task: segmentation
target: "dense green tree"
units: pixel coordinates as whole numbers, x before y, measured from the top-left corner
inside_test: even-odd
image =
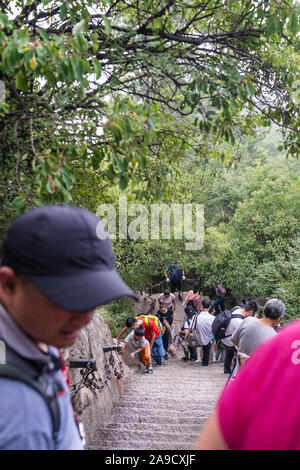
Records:
[[[139,196],[157,195],[165,188],[163,176],[168,173],[170,165],[190,153],[198,159],[211,153],[219,155],[213,147],[218,140],[224,139],[233,143],[238,134],[254,126],[257,116],[266,127],[275,120],[284,131],[284,146],[289,153],[297,154],[299,147],[299,114],[298,97],[299,71],[298,4],[292,0],[259,2],[223,0],[201,2],[176,0],[161,1],[85,0],[17,0],[0,2],[0,80],[7,93],[2,94],[0,133],[1,172],[3,176],[1,190],[3,206],[13,201],[17,212],[28,206],[45,202],[72,201],[75,170],[84,175],[80,186],[85,182],[85,170],[98,171],[104,188],[118,180],[121,190],[131,184],[144,182]]]

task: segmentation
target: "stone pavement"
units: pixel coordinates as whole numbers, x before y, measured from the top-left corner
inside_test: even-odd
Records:
[[[164,366],[154,365],[154,375],[145,374],[144,370],[138,370],[130,379],[124,394],[114,408],[110,420],[105,428],[96,431],[99,438],[99,444],[92,449],[121,450],[191,450],[195,449],[197,438],[201,430],[213,409],[227,378],[223,372],[223,364],[217,363],[211,364],[207,367],[202,367],[201,363],[187,363],[180,361],[182,348],[178,347],[178,358],[170,358]]]

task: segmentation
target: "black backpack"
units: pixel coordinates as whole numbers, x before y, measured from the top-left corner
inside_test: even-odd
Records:
[[[190,304],[189,301],[184,310],[184,311],[188,317],[188,315],[193,315],[197,314],[197,310],[195,308],[193,304]]]
[[[233,314],[234,311],[239,309],[241,308],[237,306],[230,310],[221,311],[215,318],[212,324],[212,332],[216,341],[219,341],[231,335],[229,335],[225,336],[225,332],[232,318],[239,318],[244,320],[244,316],[240,314]]]
[[[33,361],[28,361],[19,355],[6,344],[6,356],[9,363],[7,364],[0,364],[0,376],[14,380],[20,381],[32,388],[42,396],[49,410],[52,422],[53,429],[52,433],[54,445],[55,447],[60,426],[60,414],[57,393],[62,389],[63,385],[58,382],[54,384],[54,387],[49,387],[46,381],[40,380],[40,375],[33,363]]]

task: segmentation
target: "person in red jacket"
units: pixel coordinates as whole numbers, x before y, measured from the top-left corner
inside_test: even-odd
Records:
[[[135,317],[129,317],[126,321],[125,326],[116,337],[117,341],[128,329],[134,329],[142,325],[145,329],[145,338],[149,341],[150,345],[151,354],[154,360],[160,365],[164,363],[164,359],[167,354],[163,346],[161,331],[158,325],[152,318],[145,316],[139,316]]]

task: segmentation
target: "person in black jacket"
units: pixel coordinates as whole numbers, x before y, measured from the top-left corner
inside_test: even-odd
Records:
[[[167,353],[169,346],[168,345],[173,343],[174,320],[174,313],[171,309],[167,309],[167,307],[161,306],[159,310],[158,309],[157,314],[156,314],[165,330],[162,337],[163,345]]]

